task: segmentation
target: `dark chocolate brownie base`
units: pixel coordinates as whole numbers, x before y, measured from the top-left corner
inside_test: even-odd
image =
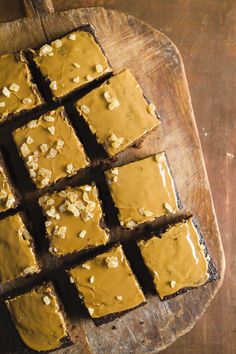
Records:
[[[199,236],[200,244],[204,245],[204,252],[205,256],[210,256],[210,260],[208,262],[208,269],[209,277],[206,283],[203,284],[197,287],[188,287],[181,289],[173,294],[171,295],[166,296],[162,299],[159,300],[163,301],[168,300],[177,296],[185,293],[193,289],[195,289],[217,280],[221,278],[217,270],[213,260],[208,249],[203,235],[200,229],[200,227],[196,218],[197,217],[193,217],[193,223],[196,228],[197,231]],[[155,230],[153,231],[147,236],[139,238],[139,240],[143,239],[145,240],[149,239],[154,236],[161,237],[163,233],[168,230],[168,228],[182,221],[186,220],[192,216],[190,216],[187,218],[181,219],[176,222],[171,223],[163,227],[156,231]],[[153,280],[153,274],[147,267],[148,273],[149,273],[152,280]],[[139,254],[141,258],[142,258],[140,250],[139,249]],[[154,293],[157,293],[156,289]]]
[[[61,313],[64,319],[66,326],[67,332],[67,336],[61,339],[61,343],[60,347],[47,351],[40,351],[41,354],[42,353],[52,353],[59,349],[62,349],[70,346],[73,345],[69,332],[69,327],[70,325],[67,319],[66,313],[65,313],[63,305],[52,282],[44,282],[44,283],[40,285],[35,287],[36,288],[40,286],[50,286],[54,295],[55,295],[58,301],[59,306],[59,310]],[[14,350],[15,353],[28,354],[34,354],[39,353],[39,351],[31,350],[33,349],[28,348],[22,340],[15,326],[14,321],[7,308],[7,311],[11,320],[11,330],[14,331],[14,335],[13,340],[15,345]],[[24,293],[23,291],[22,293],[18,293],[17,296],[18,296]],[[33,288],[26,290],[29,291],[34,289],[34,287],[33,286]],[[5,303],[5,307],[6,309],[6,305]]]
[[[35,50],[28,50],[28,57],[31,65],[35,73],[35,76],[40,83],[39,87],[40,87],[42,92],[44,92],[45,98],[47,100],[52,100],[57,102],[62,103],[69,98],[72,100],[76,99],[76,95],[79,93],[80,97],[84,95],[93,89],[101,84],[106,80],[112,75],[112,71],[104,74],[95,79],[91,82],[86,83],[78,88],[75,89],[63,96],[59,97],[54,97],[49,87],[50,82],[49,82],[48,78],[43,76],[40,69],[34,61],[34,56]],[[103,47],[102,47],[96,34],[95,28],[90,24],[84,24],[62,35],[55,38],[56,39],[60,39],[69,34],[76,31],[85,31],[91,34],[97,44],[98,44],[107,60],[110,67],[111,67],[108,57],[107,57]],[[40,47],[35,48],[37,51]]]

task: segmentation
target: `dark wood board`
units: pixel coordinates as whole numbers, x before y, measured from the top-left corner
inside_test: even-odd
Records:
[[[154,353],[164,348],[190,329],[201,315],[221,285],[224,272],[224,256],[216,220],[194,117],[186,79],[181,57],[176,47],[162,34],[144,23],[124,14],[99,8],[86,9],[72,10],[68,12],[43,16],[34,21],[25,19],[10,23],[1,25],[0,41],[2,52],[14,51],[31,46],[36,46],[69,31],[83,23],[89,22],[93,24],[113,66],[116,72],[128,65],[140,83],[148,97],[155,102],[163,118],[162,129],[154,132],[147,137],[141,149],[132,149],[120,156],[120,160],[129,161],[162,150],[166,150],[176,181],[181,197],[189,212],[193,212],[199,220],[208,244],[221,276],[221,280],[205,286],[171,300],[161,303],[156,296],[149,295],[148,303],[145,307],[138,309],[122,318],[97,329],[89,318],[78,318],[74,331],[79,337],[75,346],[62,352],[88,352],[97,353],[101,352],[124,353],[134,352],[141,353]]]

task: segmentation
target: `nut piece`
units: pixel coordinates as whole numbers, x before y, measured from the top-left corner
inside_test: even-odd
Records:
[[[89,82],[93,80],[93,77],[91,75],[87,75],[86,78],[88,82],[89,80]]]
[[[12,84],[11,84],[9,88],[10,88],[11,91],[18,92],[20,88],[20,86],[15,83],[14,83]]]
[[[21,152],[23,156],[23,157],[27,157],[30,153],[30,150],[27,144],[25,143],[23,143],[20,148]]]
[[[53,158],[57,155],[58,151],[56,149],[52,148],[51,148],[48,154],[46,155],[46,159]]]
[[[114,256],[110,256],[106,257],[105,261],[106,261],[108,268],[117,268],[119,264],[119,262],[118,257]]]
[[[123,299],[123,297],[119,295],[117,295],[116,298],[118,301],[122,301]]]
[[[80,64],[76,63],[73,63],[73,65],[74,67],[79,69],[80,68]]]
[[[23,273],[24,275],[33,274],[36,270],[34,266],[30,267],[26,267],[23,271]]]
[[[103,72],[103,66],[100,64],[96,64],[96,71],[99,73]]]
[[[51,302],[50,298],[48,296],[44,296],[43,298],[43,302],[47,305],[49,305]]]
[[[31,136],[28,136],[26,142],[28,144],[32,144],[33,142],[33,140]]]
[[[50,126],[47,128],[48,130],[51,134],[52,135],[56,134],[55,133],[55,127],[54,126]]]
[[[60,238],[65,238],[66,233],[67,229],[67,228],[66,226],[62,226],[60,227],[56,229],[55,228],[54,235],[55,235],[59,237]]]
[[[56,48],[60,48],[62,45],[62,41],[60,39],[56,39],[56,40],[52,42],[52,45]]]
[[[168,212],[173,213],[174,210],[173,209],[169,203],[167,201],[165,204],[164,202],[164,207]]]
[[[153,116],[155,116],[155,110],[156,108],[154,104],[152,102],[150,105],[149,103],[148,109],[149,113]]]
[[[42,144],[41,146],[40,144],[40,149],[42,153],[46,153],[48,150],[48,145],[46,144]]]
[[[83,239],[86,235],[87,233],[87,231],[86,230],[82,230],[79,234],[78,236]]]
[[[5,107],[6,106],[5,102],[0,102],[0,107]]]
[[[8,195],[6,191],[4,190],[0,190],[0,199],[5,199],[7,196]]]
[[[70,283],[73,283],[71,284],[75,283],[75,282],[72,276],[70,276],[69,280],[70,278]]]
[[[167,161],[166,160],[165,153],[163,152],[155,155],[155,160],[160,163],[163,162]]]
[[[71,80],[75,83],[79,83],[80,81],[80,77],[78,76],[75,77]]]
[[[142,207],[138,209],[139,212],[142,216],[149,217],[153,216],[153,212],[146,210]]]
[[[93,315],[94,311],[94,309],[90,307],[88,307],[88,311],[91,316]]]
[[[90,265],[86,264],[82,264],[81,267],[85,269],[90,270],[91,266],[90,268]]]
[[[7,97],[10,97],[11,94],[7,87],[4,87],[2,90],[3,95]]]
[[[176,284],[176,281],[174,280],[173,279],[170,283],[171,288],[175,288]]]
[[[132,229],[138,224],[133,220],[131,220],[126,223],[126,227],[130,229]]]
[[[46,44],[42,46],[39,51],[39,56],[45,56],[50,54],[51,52],[52,54],[53,49],[50,45]]]
[[[76,40],[76,35],[77,34],[73,33],[69,35],[69,39],[72,40]]]
[[[124,138],[122,137],[118,137],[114,134],[112,134],[108,139],[108,140],[111,144],[113,148],[118,148],[123,144],[124,140]]]
[[[83,113],[88,114],[90,111],[89,107],[85,105],[81,105],[81,107],[80,108]]]
[[[24,103],[22,104],[28,105],[26,104],[31,104],[32,103],[32,99],[27,97],[25,98],[24,98],[22,102]]]
[[[89,279],[90,284],[93,284],[95,279],[94,276],[91,276]]]
[[[116,99],[114,99],[116,98],[112,99],[108,106],[109,110],[112,110],[119,107],[120,106],[120,102]]]
[[[76,170],[73,165],[72,163],[71,163],[67,165],[66,168],[66,172],[70,175],[74,174],[76,171]]]
[[[54,80],[52,81],[51,81],[50,85],[49,85],[52,90],[56,91],[58,87],[57,84],[58,83]]]
[[[50,115],[46,115],[43,117],[45,121],[50,122],[54,121],[56,119],[52,116]]]

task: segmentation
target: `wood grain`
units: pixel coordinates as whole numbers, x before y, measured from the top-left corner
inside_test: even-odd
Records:
[[[146,139],[142,149],[138,151],[134,149],[131,156],[125,156],[126,160],[132,159],[134,154],[139,157],[165,149],[169,158],[181,196],[190,211],[197,215],[219,270],[223,277],[224,267],[224,258],[215,217],[199,141],[192,110],[188,89],[181,58],[175,46],[164,36],[147,25],[129,16],[97,8],[77,10],[62,14],[54,14],[40,18],[37,36],[32,31],[23,42],[23,47],[27,41],[36,45],[43,42],[45,37],[51,39],[83,23],[92,22],[95,26],[104,47],[116,71],[128,65],[143,87],[147,96],[155,102],[163,117],[163,135],[152,134]],[[115,321],[116,330],[111,331],[112,323],[98,329],[86,318],[82,324],[87,336],[92,353],[107,352],[133,352],[154,353],[164,348],[192,327],[220,286],[221,281],[198,289],[172,300],[162,303],[155,297],[150,295],[148,305],[131,313],[120,320]],[[11,43],[7,46],[7,51],[15,50],[19,43]],[[80,343],[77,343],[76,349],[72,348],[71,353],[83,350]],[[27,26],[27,20],[18,22],[18,26]],[[145,321],[145,327],[140,324],[140,317]],[[148,67],[143,65],[144,61]]]

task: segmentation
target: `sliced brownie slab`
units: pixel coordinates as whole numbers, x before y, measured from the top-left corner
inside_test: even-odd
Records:
[[[105,172],[106,176],[113,200],[118,210],[118,216],[122,226],[132,229],[137,225],[145,222],[153,220],[157,217],[163,216],[169,213],[174,213],[178,211],[180,204],[178,195],[165,153],[159,153],[159,154],[112,169]]]
[[[0,283],[2,283],[13,280],[20,277],[40,271],[35,255],[33,242],[31,237],[26,227],[20,214],[19,213],[0,220]]]
[[[60,98],[67,95],[75,90],[84,86],[96,79],[111,71],[107,59],[98,43],[95,39],[94,32],[91,26],[84,26],[82,30],[75,31],[64,37],[53,41],[49,44],[45,44],[38,50],[33,52],[34,56],[33,59],[40,70],[43,76],[49,84],[52,94],[56,98]]]
[[[0,122],[2,122],[12,115],[17,114],[23,111],[27,111],[38,106],[43,103],[42,99],[38,91],[36,86],[33,82],[26,60],[22,52],[15,54],[8,54],[0,56]]]
[[[154,104],[149,104],[144,97],[141,88],[131,73],[128,69],[111,78],[98,88],[93,90],[82,98],[76,103],[76,107],[87,123],[91,131],[95,135],[98,142],[103,145],[108,154],[112,156],[123,150],[158,125],[160,121],[155,113],[155,108]]]
[[[38,351],[48,351],[60,348],[67,343],[70,344],[70,340],[63,315],[63,311],[60,306],[57,296],[54,289],[51,284],[48,284],[35,288],[29,292],[27,292],[14,298],[7,300],[6,303],[11,315],[12,319],[23,342],[31,349]]]
[[[50,244],[50,252],[57,256],[61,256],[106,244],[108,240],[108,234],[103,224],[103,216],[101,206],[98,197],[96,186],[85,185],[80,187],[69,187],[64,190],[59,192],[55,192],[51,194],[47,194],[39,199],[39,203],[42,208],[47,220],[45,223],[47,234]]]
[[[19,193],[15,188],[11,180],[5,161],[1,152],[0,153],[0,212],[3,212],[12,208],[15,208],[19,205],[21,197],[20,197]]]
[[[124,312],[132,309],[146,302],[144,295],[129,265],[122,248],[121,245],[119,245],[74,268],[69,271],[71,283],[74,283],[78,291],[82,296],[85,305],[89,312],[90,316],[94,319],[97,324],[101,324],[107,320],[120,315]]]
[[[197,287],[209,281],[214,280],[216,271],[210,262],[210,258],[204,241],[192,217],[171,226],[163,233],[159,237],[155,235],[149,239],[139,241],[138,243],[143,259],[153,278],[155,288],[161,299],[168,297],[176,293],[182,292],[188,288],[192,288]]]
[[[74,175],[81,169],[85,168],[89,163],[83,148],[66,116],[65,111],[63,107],[60,107],[55,110],[49,112],[38,119],[34,120],[23,126],[15,130],[13,134],[15,142],[34,182],[38,188],[43,188],[55,182],[64,177],[68,177]]]

